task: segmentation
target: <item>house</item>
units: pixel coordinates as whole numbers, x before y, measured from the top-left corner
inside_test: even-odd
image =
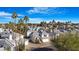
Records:
[[[34,42],[35,44],[38,40],[38,43],[40,39],[39,32],[35,31],[36,32],[32,32],[30,35],[30,41]]]
[[[2,28],[0,28],[0,33],[4,31],[4,29]]]
[[[4,39],[0,39],[0,51],[3,51],[4,50],[4,46],[3,48],[4,44]]]
[[[58,37],[59,35],[64,33],[63,30],[55,29],[54,28],[53,32],[49,32],[50,39],[54,39]]]
[[[10,50],[14,50],[14,46],[13,42],[12,42],[6,38],[7,39],[0,39],[0,49],[4,48],[3,49],[3,50],[7,50],[8,47]]]
[[[45,31],[40,31],[39,34],[42,41],[43,42],[49,42],[50,41],[49,37],[49,33],[48,33]]]
[[[25,46],[29,44],[29,39],[25,39]]]
[[[25,35],[26,36],[29,38],[31,33],[35,31],[38,31],[43,28],[39,27],[33,27],[35,28],[31,27],[28,27],[29,29]]]
[[[33,31],[32,30],[28,30],[26,36],[29,37],[30,37],[30,35]]]
[[[49,33],[50,39],[50,40],[54,39],[53,40],[59,36],[61,34],[58,32],[51,32]]]
[[[18,43],[23,42],[24,38],[23,40],[23,35],[21,35],[21,34],[9,31],[3,31],[5,32],[1,32],[0,35],[0,41],[1,39],[0,43],[1,48],[3,45],[4,50],[8,48],[10,48],[10,50],[15,50],[16,45],[18,45]],[[2,41],[4,44],[1,43]]]
[[[35,31],[30,34],[30,40],[33,42],[39,42],[40,43],[45,42],[49,42],[50,41],[49,37],[49,33],[45,32],[47,31],[39,30],[41,31]]]
[[[1,37],[4,38],[9,38],[9,36],[10,32],[8,31],[4,31],[0,33]]]

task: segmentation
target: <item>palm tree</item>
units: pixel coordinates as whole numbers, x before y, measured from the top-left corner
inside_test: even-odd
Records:
[[[2,26],[2,24],[0,24],[0,29]]]
[[[55,22],[54,18],[52,22],[55,23]]]
[[[12,17],[14,20],[15,25],[16,24],[16,20],[18,16],[16,12],[13,12]]]
[[[14,26],[12,22],[9,22],[8,24],[8,28],[13,30],[14,28]]]
[[[41,25],[45,27],[46,24],[48,24],[44,21],[43,21],[39,23],[41,24]]]
[[[23,24],[23,20],[21,18],[18,22],[19,24]]]
[[[27,16],[26,15],[23,19],[25,24],[26,23],[27,23],[28,20],[29,22],[29,17]]]
[[[19,19],[18,24],[19,25],[18,28],[21,32],[23,32],[24,24],[24,23],[23,19]]]

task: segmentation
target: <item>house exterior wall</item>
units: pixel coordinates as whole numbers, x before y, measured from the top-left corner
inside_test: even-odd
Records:
[[[29,40],[26,40],[25,42],[25,46],[29,44]]]
[[[5,30],[1,28],[0,27],[0,32],[3,32]]]
[[[49,42],[49,41],[48,37],[47,39],[42,39],[43,42]]]
[[[26,33],[27,37],[29,37],[29,35],[33,32],[31,31],[27,31],[27,35]]]

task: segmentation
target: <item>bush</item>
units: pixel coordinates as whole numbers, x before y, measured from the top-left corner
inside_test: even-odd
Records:
[[[69,32],[69,33],[64,34],[66,35],[61,35],[54,40],[53,41],[56,48],[58,48],[58,50],[62,50],[75,51],[79,50],[79,33],[73,33]]]
[[[25,45],[23,44],[19,44],[18,47],[17,45],[15,49],[18,51],[24,51],[25,49]]]

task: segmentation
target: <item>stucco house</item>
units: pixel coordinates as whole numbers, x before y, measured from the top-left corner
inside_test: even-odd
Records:
[[[39,33],[40,37],[43,42],[49,42],[50,41],[49,37],[49,33],[48,33],[45,31],[40,31]]]
[[[0,33],[4,31],[4,29],[2,28],[0,28]]]
[[[25,35],[25,36],[30,37],[30,35],[33,31],[32,30],[28,30],[26,34]]]
[[[30,35],[30,41],[35,42],[33,43],[39,42],[40,39],[39,32],[35,31],[36,32],[32,32]]]
[[[10,48],[10,50],[15,50],[16,44],[17,46],[19,42],[20,44],[20,38],[23,42],[23,35],[21,35],[21,34],[9,31],[3,31],[5,32],[1,32],[0,35],[0,42],[3,42],[5,44],[0,43],[1,46],[3,46],[4,50],[8,48]]]
[[[48,32],[41,30],[43,31],[35,31],[31,33],[30,38],[31,41],[36,42],[36,41],[40,43],[45,42],[49,42],[50,41],[49,37],[49,33],[46,33]]]
[[[5,50],[12,50],[10,51],[14,50],[15,45],[14,42],[11,41],[7,38],[3,38],[1,39],[0,40],[0,49],[4,48],[2,49]]]

